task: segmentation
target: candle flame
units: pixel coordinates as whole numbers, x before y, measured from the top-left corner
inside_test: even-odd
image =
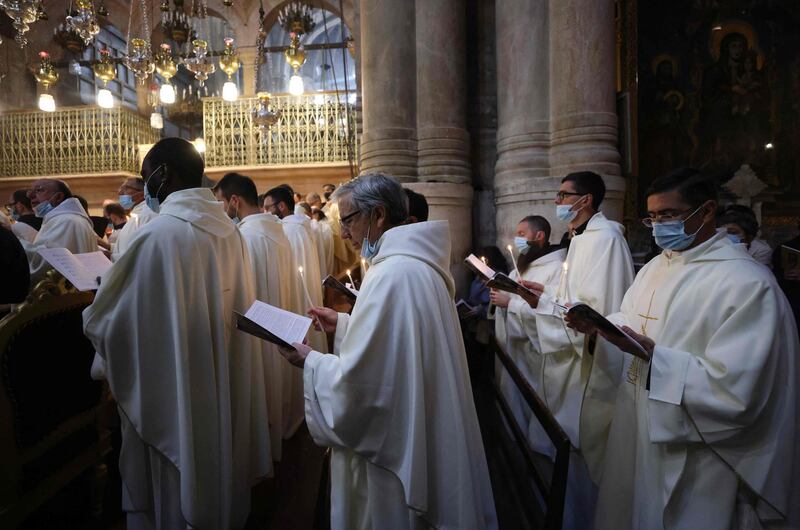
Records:
[[[568,263],[565,261],[563,264],[563,269],[565,272],[568,271]]]
[[[510,252],[512,252],[512,247],[513,249],[512,245],[508,244],[510,245],[507,245],[507,250]]]
[[[487,264],[487,258],[484,256],[483,255],[480,259],[482,260],[484,264]]]
[[[301,266],[297,268],[299,269],[298,270],[300,274],[303,274],[303,267]]]
[[[347,268],[346,273],[349,277],[351,273],[350,269],[349,268],[348,270]]]

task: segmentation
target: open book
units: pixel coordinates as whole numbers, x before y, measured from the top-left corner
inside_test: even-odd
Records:
[[[518,295],[537,296],[541,296],[542,293],[538,293],[525,287],[513,280],[505,274],[501,272],[497,272],[492,269],[481,260],[471,253],[465,260],[465,265],[487,281],[488,287]]]
[[[88,253],[76,254],[65,248],[45,248],[38,251],[40,255],[72,284],[78,291],[89,291],[98,289],[101,277],[111,268],[112,262],[100,251]]]
[[[456,303],[456,307],[458,315],[460,319],[465,319],[470,318],[475,316],[475,312],[476,308],[464,300],[460,298]]]
[[[598,329],[607,335],[613,336],[623,340],[642,353],[645,358],[650,356],[641,345],[618,326],[614,324],[588,305],[584,303],[578,303],[569,307],[556,304],[559,307],[568,315],[577,319],[590,322],[595,325]]]
[[[355,303],[358,293],[355,289],[350,288],[344,284],[343,284],[331,275],[327,275],[323,281],[323,285],[331,288],[347,297],[351,301],[349,302]]]
[[[302,343],[306,336],[312,321],[310,318],[287,311],[256,300],[244,315],[234,311],[237,329],[282,347],[294,350],[292,343]]]

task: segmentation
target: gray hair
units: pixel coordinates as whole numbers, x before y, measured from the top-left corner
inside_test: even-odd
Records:
[[[371,173],[362,175],[342,185],[333,193],[331,200],[337,201],[345,195],[350,195],[350,199],[356,210],[363,212],[370,212],[379,206],[383,206],[386,211],[388,221],[396,226],[406,221],[408,214],[408,201],[405,193],[401,185],[394,177],[381,173]]]

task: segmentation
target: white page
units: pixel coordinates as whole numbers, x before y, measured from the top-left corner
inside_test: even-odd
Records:
[[[305,338],[310,326],[312,322],[310,318],[280,309],[260,301],[256,300],[246,313],[246,317],[289,344],[298,343],[302,343]]]
[[[71,283],[79,291],[96,290],[99,286],[96,278],[102,275],[112,264],[99,252],[75,255],[65,248],[44,248],[37,252]],[[93,254],[100,254],[103,260],[108,261],[108,266],[101,265],[101,260]],[[90,264],[90,269],[85,265],[84,261]]]
[[[345,287],[347,287],[354,295],[358,296],[359,294],[359,290],[355,289],[353,285],[352,284],[348,282],[349,283],[345,283]]]
[[[471,253],[466,259],[468,261],[487,278],[493,278],[496,272],[494,271],[480,259]]]
[[[75,254],[74,256],[86,269],[89,273],[95,277],[101,277],[110,269],[113,264],[101,250],[89,253]]]

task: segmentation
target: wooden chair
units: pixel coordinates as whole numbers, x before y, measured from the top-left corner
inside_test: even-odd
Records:
[[[93,302],[93,292],[79,293],[54,271],[50,271],[45,279],[38,283],[26,301],[0,321],[0,529],[14,529],[48,500],[52,498],[78,476],[91,469],[94,473],[94,485],[103,484],[105,477],[104,456],[111,450],[110,435],[101,423],[114,407],[103,384],[89,377],[95,350],[83,333],[81,311]],[[102,503],[102,486],[93,495],[93,511],[96,516]]]

